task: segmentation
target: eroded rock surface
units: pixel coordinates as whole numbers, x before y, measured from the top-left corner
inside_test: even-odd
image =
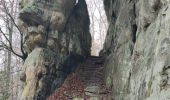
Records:
[[[104,0],[105,7],[106,13],[108,17],[108,20],[110,24],[108,32],[105,43],[104,48],[100,54],[106,56],[105,69],[105,81],[108,86],[112,88],[112,98],[115,100],[169,100],[170,98],[169,78],[170,54],[170,23],[169,25],[170,19],[170,0]]]
[[[44,100],[57,88],[64,82],[64,80],[68,73],[75,69],[77,63],[79,62],[87,56],[90,55],[91,42],[91,38],[89,30],[89,22],[90,24],[86,3],[84,0],[79,0],[78,2],[75,0],[21,0],[20,2],[19,25],[19,27],[24,36],[24,48],[28,55],[27,59],[25,61],[23,68],[23,72],[21,76],[21,80],[25,82],[25,85],[22,93],[21,100]]]

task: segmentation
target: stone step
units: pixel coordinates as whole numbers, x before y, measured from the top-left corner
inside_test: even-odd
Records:
[[[87,60],[86,63],[93,64],[103,64],[104,61],[102,60]]]
[[[105,68],[101,65],[84,65],[79,67],[80,68],[85,68],[83,69],[93,68],[97,68],[95,69],[101,68]]]

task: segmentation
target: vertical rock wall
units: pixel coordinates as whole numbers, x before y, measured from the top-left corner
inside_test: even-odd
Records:
[[[47,96],[49,96],[54,90],[60,86],[69,72],[71,72],[79,61],[90,54],[91,42],[91,37],[89,31],[89,23],[90,23],[86,4],[85,0],[77,0],[79,1],[73,0],[21,0],[20,3],[19,26],[20,29],[23,33],[24,37],[24,46],[25,52],[29,54],[25,61],[23,68],[23,72],[21,76],[21,80],[25,82],[25,85],[22,93],[21,100],[45,100]]]
[[[170,83],[170,49],[170,0],[104,0],[105,8],[108,19],[109,24],[110,24],[104,47],[100,54],[106,57],[105,66],[105,81],[108,87],[112,88],[112,95],[115,100],[170,100],[170,87],[169,89]]]

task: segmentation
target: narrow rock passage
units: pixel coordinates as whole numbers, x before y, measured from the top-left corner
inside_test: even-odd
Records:
[[[48,100],[112,100],[110,94],[110,90],[104,85],[103,78],[104,69],[103,64],[104,60],[102,57],[90,56],[84,61],[84,62],[80,64],[75,72],[68,76],[63,85],[58,89],[57,89],[55,93],[50,96]]]

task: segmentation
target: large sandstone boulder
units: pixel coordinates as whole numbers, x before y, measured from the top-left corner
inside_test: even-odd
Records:
[[[51,88],[53,84],[53,82],[57,77],[56,73],[58,69],[58,67],[57,69],[58,64],[57,60],[58,61],[56,53],[47,49],[39,48],[35,48],[29,55],[26,60],[24,64],[24,72],[22,77],[20,78],[24,80],[22,81],[25,81],[25,85],[21,98],[21,100],[26,100],[24,99],[33,100],[31,99],[45,100],[45,97],[49,95],[51,91]]]
[[[21,98],[21,100],[32,100],[36,99],[41,100],[45,100],[48,95],[61,85],[67,75],[75,69],[78,62],[82,60],[87,56],[90,55],[91,42],[91,38],[89,30],[89,23],[90,25],[89,17],[85,0],[78,0],[80,1],[72,0],[20,0],[20,8],[19,19],[18,24],[20,29],[24,36],[24,50],[28,53],[28,57],[25,61],[23,68],[23,72],[21,76],[21,80],[25,82],[25,84]]]

